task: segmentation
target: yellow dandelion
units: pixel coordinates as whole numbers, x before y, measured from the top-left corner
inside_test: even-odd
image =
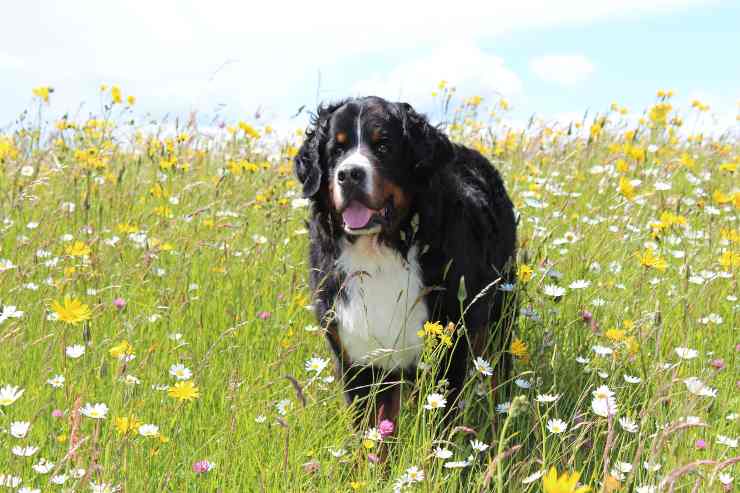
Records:
[[[179,400],[194,400],[200,397],[199,390],[190,379],[186,381],[182,381],[177,383],[167,391],[169,396]]]
[[[109,351],[110,355],[115,358],[121,358],[122,356],[129,355],[133,353],[133,348],[127,340],[123,340],[118,344],[112,347]]]
[[[136,97],[132,95],[129,95],[127,98],[127,102],[128,106],[134,106],[136,102]]]
[[[46,86],[40,86],[33,89],[32,92],[34,96],[40,98],[44,103],[48,103],[50,94],[54,91],[52,87]]]
[[[528,349],[526,343],[519,338],[515,338],[511,344],[510,351],[513,356],[520,359],[526,360],[528,357]]]
[[[619,186],[618,184],[619,192],[626,198],[630,201],[634,200],[635,194],[635,189],[630,180],[623,176],[621,176],[619,180]]]
[[[54,312],[59,320],[68,324],[74,325],[87,320],[91,319],[91,311],[88,305],[84,304],[79,299],[70,299],[69,297],[65,297],[63,304],[55,300],[51,306],[52,311]]]
[[[91,252],[91,250],[89,246],[83,242],[78,240],[69,246],[65,249],[65,254],[76,257],[89,256]]]
[[[622,329],[611,328],[605,332],[605,336],[610,340],[614,342],[620,342],[624,340],[626,336],[626,331]]]
[[[532,278],[534,271],[529,265],[525,264],[520,264],[517,270],[517,277],[519,281],[523,282],[527,282]]]
[[[543,487],[544,493],[586,493],[592,490],[587,486],[575,487],[580,477],[580,472],[574,472],[573,474],[563,473],[559,478],[556,470],[553,466],[543,478]]]
[[[728,250],[724,252],[721,256],[719,260],[720,265],[725,269],[731,269],[736,267],[740,267],[740,252],[733,252]]]
[[[647,249],[641,254],[638,253],[639,260],[641,265],[648,268],[653,268],[657,270],[662,272],[667,269],[667,262],[663,258],[658,255],[654,254],[651,249]]]
[[[124,435],[130,432],[135,432],[143,424],[136,416],[132,415],[128,417],[116,417],[114,420],[114,426],[116,430],[119,435]]]
[[[123,101],[120,87],[114,84],[111,88],[111,99],[113,104],[119,104]]]

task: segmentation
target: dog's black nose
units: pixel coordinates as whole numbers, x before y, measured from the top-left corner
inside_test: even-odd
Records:
[[[364,169],[360,167],[347,167],[337,172],[337,179],[340,184],[344,186],[351,185],[359,185],[363,183],[365,179],[366,173]]]

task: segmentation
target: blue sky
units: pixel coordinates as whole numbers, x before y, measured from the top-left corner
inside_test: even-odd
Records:
[[[514,105],[511,119],[525,121],[533,112],[547,119],[566,119],[587,111],[604,111],[613,100],[637,112],[652,102],[657,88],[673,88],[682,107],[695,96],[710,104],[714,116],[704,122],[709,126],[734,126],[740,99],[740,66],[737,52],[740,42],[740,3],[720,0],[561,0],[520,0],[516,2],[447,2],[442,9],[427,2],[376,1],[356,4],[331,0],[320,4],[274,1],[256,8],[244,2],[170,0],[114,2],[85,1],[47,2],[27,1],[6,9],[0,36],[0,128],[8,125],[31,101],[31,87],[48,84],[55,88],[50,114],[99,112],[98,86],[103,83],[120,85],[124,93],[137,96],[136,114],[157,117],[183,115],[196,108],[203,123],[217,118],[251,120],[259,108],[263,121],[289,127],[302,123],[289,117],[302,105],[314,108],[316,101],[370,93],[405,101],[430,112],[430,94],[441,78],[457,86],[459,95],[482,95],[489,101],[501,93]]]

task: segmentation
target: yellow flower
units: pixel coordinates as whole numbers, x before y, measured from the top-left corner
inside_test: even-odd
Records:
[[[633,200],[635,196],[635,190],[629,179],[628,179],[623,176],[621,176],[619,180],[619,190],[621,194],[625,196],[629,201]]]
[[[723,253],[719,260],[722,267],[726,269],[730,269],[736,267],[740,267],[740,253],[734,252],[728,250]]]
[[[558,478],[556,468],[552,467],[543,478],[543,487],[544,493],[586,493],[592,490],[589,486],[575,487],[580,477],[580,472],[575,472],[571,475],[565,472]]]
[[[67,255],[78,257],[86,256],[90,255],[91,251],[89,246],[83,242],[78,240],[73,244],[69,246],[64,250]]]
[[[122,103],[122,96],[121,91],[119,86],[115,85],[114,84],[111,88],[111,99],[113,104],[118,104]]]
[[[648,268],[654,268],[662,272],[667,269],[667,262],[663,258],[658,255],[653,254],[652,250],[646,249],[643,254],[638,254],[641,265]]]
[[[517,273],[517,277],[519,281],[523,282],[527,282],[532,278],[534,271],[531,267],[526,264],[521,264],[518,268]]]
[[[442,334],[443,330],[442,325],[438,322],[428,322],[430,321],[424,323],[423,329],[418,332],[419,337],[430,336],[437,336]]]
[[[511,344],[510,351],[513,356],[520,359],[526,360],[528,357],[528,349],[526,344],[520,338],[515,338]]]
[[[614,342],[620,342],[624,340],[626,335],[626,331],[622,329],[611,328],[605,332],[605,336],[609,339]]]
[[[167,391],[169,396],[179,400],[193,400],[199,398],[199,390],[194,384],[191,380],[176,383],[176,384]]]
[[[712,196],[714,201],[720,205],[728,203],[732,201],[732,197],[731,197],[719,190],[718,190],[714,192]]]
[[[109,351],[110,355],[115,358],[119,358],[125,355],[129,355],[133,353],[133,348],[127,340],[123,340],[118,344],[112,347]]]
[[[91,311],[88,305],[84,304],[79,300],[65,297],[63,305],[55,300],[52,304],[51,308],[54,312],[59,320],[73,325],[91,318]]]
[[[240,129],[244,131],[245,135],[249,136],[255,139],[259,139],[260,135],[259,132],[246,122],[240,121],[238,125]]]
[[[52,87],[46,86],[39,86],[32,90],[33,95],[40,98],[44,103],[49,103],[49,95],[54,91]]]
[[[127,98],[127,102],[128,106],[132,106],[135,105],[136,101],[136,100],[135,96],[131,95],[130,94]]]
[[[136,432],[143,423],[136,417],[136,416],[132,415],[128,417],[116,417],[114,420],[114,426],[119,435],[124,435],[129,432]]]

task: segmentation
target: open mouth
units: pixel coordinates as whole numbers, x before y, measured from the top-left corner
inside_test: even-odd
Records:
[[[344,224],[344,228],[347,233],[356,235],[371,234],[377,233],[382,229],[383,225],[388,224],[392,211],[393,203],[390,199],[382,209],[372,209],[356,200],[352,200],[342,212],[342,216]]]

